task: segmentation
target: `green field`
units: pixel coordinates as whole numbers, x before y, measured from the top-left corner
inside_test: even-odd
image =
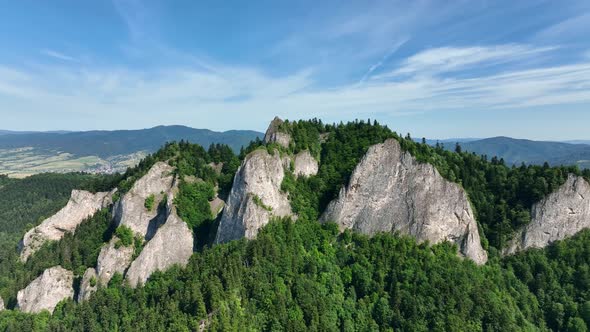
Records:
[[[29,147],[14,149],[0,149],[0,174],[7,174],[11,177],[20,178],[40,173],[50,172],[57,173],[78,172],[103,173],[123,172],[129,167],[135,165],[148,154],[143,151],[127,155],[122,155],[114,156],[104,159],[94,156],[75,156],[71,154],[58,151],[53,151],[37,149]]]

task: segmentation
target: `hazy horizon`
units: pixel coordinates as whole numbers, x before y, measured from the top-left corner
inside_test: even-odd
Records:
[[[80,132],[103,131],[128,131],[145,130],[163,126],[166,127],[171,127],[175,126],[184,127],[200,130],[210,130],[216,132],[241,131],[252,131],[264,134],[266,128],[261,130],[236,128],[224,130],[215,130],[208,128],[201,128],[180,124],[171,124],[167,125],[159,125],[148,127],[128,128],[106,129],[84,129],[62,130],[58,129],[54,130],[43,130],[39,131],[31,130],[13,130],[2,128],[0,128],[0,135],[4,132],[11,132],[16,134],[31,133],[73,133]],[[526,140],[539,141],[554,142],[574,144],[590,144],[590,139],[580,138],[575,138],[559,140],[535,139],[525,137],[498,135],[493,136],[471,137],[441,137],[419,136],[415,135],[410,132],[403,132],[395,130],[395,128],[390,128],[402,135],[410,134],[412,138],[417,139],[425,138],[428,140],[435,140],[446,141],[450,140],[465,141],[472,141],[493,138],[498,138],[505,137],[517,140]]]
[[[9,2],[3,7],[0,23],[0,113],[4,129],[41,131],[143,128],[180,123],[188,126],[223,131],[235,128],[262,131],[275,114],[287,119],[319,117],[327,123],[372,118],[397,131],[420,137],[483,137],[504,136],[553,141],[585,139],[590,118],[590,12],[590,2],[581,0],[563,2],[539,1],[482,1],[387,1],[313,2],[308,0],[288,3],[258,2],[228,4],[184,1],[173,4],[160,1],[119,0],[95,2],[75,2],[59,0],[50,2]]]

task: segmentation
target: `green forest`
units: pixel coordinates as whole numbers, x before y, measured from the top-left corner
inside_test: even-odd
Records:
[[[372,120],[327,125],[316,119],[308,121],[286,122],[279,128],[293,137],[288,148],[255,140],[236,155],[228,146],[216,144],[206,148],[185,142],[170,143],[122,175],[100,177],[81,174],[57,175],[40,175],[21,180],[0,177],[0,293],[8,308],[14,307],[16,293],[48,267],[59,264],[80,276],[86,268],[95,264],[100,247],[116,230],[111,226],[109,209],[102,210],[60,241],[47,244],[25,264],[19,263],[16,244],[24,232],[65,205],[72,188],[79,188],[95,191],[118,187],[123,194],[157,161],[165,161],[175,167],[181,181],[174,203],[180,216],[193,230],[198,243],[188,266],[154,274],[146,285],[133,290],[126,286],[121,276],[113,278],[108,287],[102,288],[88,301],[78,304],[71,300],[62,302],[53,313],[29,314],[8,310],[0,312],[0,330],[21,331],[305,331],[587,331],[590,323],[590,230],[542,249],[536,249],[503,258],[498,253],[516,231],[529,222],[531,206],[563,184],[570,172],[590,179],[590,171],[568,166],[508,166],[501,159],[464,152],[458,144],[452,152],[441,145],[432,146],[398,134]],[[482,267],[457,256],[457,248],[447,243],[432,246],[398,234],[380,234],[371,238],[348,231],[339,234],[336,224],[316,222],[326,206],[335,197],[369,147],[390,138],[398,140],[403,148],[420,161],[433,164],[444,178],[459,184],[466,190],[476,215],[484,248],[488,250],[491,259]],[[262,229],[254,241],[239,240],[213,246],[218,217],[211,213],[208,202],[216,195],[225,200],[230,191],[234,175],[242,160],[254,149],[266,149],[271,153],[294,154],[307,149],[320,161],[318,174],[310,177],[296,177],[288,171],[280,188],[289,195],[297,220],[277,219]],[[222,163],[220,172],[211,166]]]

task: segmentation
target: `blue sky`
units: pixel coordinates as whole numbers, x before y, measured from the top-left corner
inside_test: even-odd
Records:
[[[68,130],[142,128],[163,124],[179,124],[216,130],[239,129],[263,130],[274,115],[292,119],[317,117],[329,121],[375,118],[401,133],[411,132],[414,137],[486,137],[500,135],[549,140],[590,139],[590,0],[554,1],[238,1],[152,1],[0,0],[0,128],[15,130]]]

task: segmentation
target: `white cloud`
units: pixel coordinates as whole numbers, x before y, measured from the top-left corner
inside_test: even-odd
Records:
[[[359,83],[360,84],[367,80],[373,73],[374,72],[382,66],[383,66],[385,62],[405,44],[409,39],[410,38],[403,38],[395,43],[391,49],[383,56],[381,60],[371,66],[363,76],[360,80]]]
[[[0,67],[0,108],[14,110],[15,114],[43,110],[52,121],[65,122],[83,117],[97,117],[92,123],[122,123],[126,126],[147,126],[164,123],[179,123],[216,129],[243,128],[263,129],[263,120],[277,115],[303,118],[320,117],[330,121],[334,120],[360,118],[380,113],[395,115],[431,111],[464,109],[476,111],[489,111],[500,108],[524,108],[542,105],[566,105],[590,102],[590,62],[575,64],[514,71],[467,78],[418,75],[395,81],[371,80],[362,85],[353,84],[335,88],[314,88],[311,71],[304,71],[284,77],[272,77],[252,68],[232,67],[217,67],[213,70],[186,68],[172,68],[149,72],[117,68],[96,69],[71,66],[36,67],[28,70]],[[442,66],[453,68],[473,63],[482,57],[479,52],[460,52],[455,50],[444,54],[460,54],[462,60],[442,61]],[[415,64],[417,58],[427,67],[439,61],[435,57],[409,57],[405,64]]]
[[[393,77],[401,75],[432,74],[463,70],[476,66],[488,66],[503,63],[514,62],[549,51],[556,49],[552,47],[535,48],[527,45],[509,44],[507,45],[464,47],[445,47],[429,49],[414,55],[403,61],[398,69],[386,74],[380,75],[375,78],[384,78]]]
[[[48,49],[43,49],[45,50],[41,50],[41,53],[48,56],[61,60],[66,61],[74,62],[78,62],[79,61],[75,58],[56,51]]]
[[[590,30],[590,12],[586,12],[574,17],[571,17],[558,23],[548,27],[542,30],[536,34],[535,39],[552,41],[556,40],[562,42],[575,38],[581,37],[583,41]]]

